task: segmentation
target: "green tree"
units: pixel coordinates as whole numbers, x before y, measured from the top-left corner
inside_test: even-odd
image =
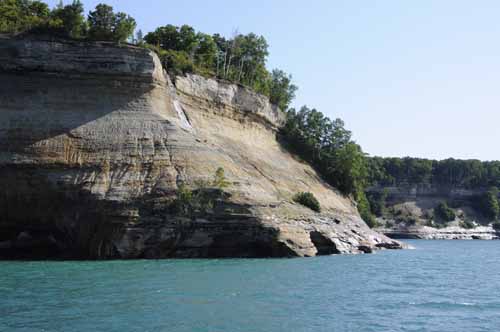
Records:
[[[194,30],[191,26],[185,25],[179,27],[172,25],[167,25],[158,28],[146,35],[144,39],[149,45],[159,53],[170,74],[177,75],[192,72],[206,76],[212,76],[242,84],[270,98],[271,103],[276,104],[283,110],[287,109],[295,95],[297,88],[291,81],[291,76],[280,70],[275,70],[271,73],[265,68],[268,55],[268,43],[264,37],[251,33],[245,35],[236,33],[229,40],[217,33],[211,36]]]
[[[0,0],[0,32],[5,33],[17,33],[37,28],[44,24],[48,20],[50,11],[47,4],[40,1],[20,0]]]
[[[170,50],[186,52],[192,59],[194,57],[194,53],[199,43],[200,34],[196,35],[195,29],[188,25],[182,25],[180,28],[170,24],[165,26],[157,28],[154,32],[148,33],[145,37],[146,42],[165,50]]]
[[[383,188],[382,192],[372,192],[367,194],[367,197],[370,204],[371,210],[374,215],[378,217],[382,217],[385,213],[386,209],[386,202],[388,194],[387,188]]]
[[[94,40],[123,42],[132,37],[136,26],[136,22],[134,18],[122,12],[114,13],[113,7],[105,4],[98,4],[95,8],[95,10],[90,12],[88,16],[89,32],[89,37]]]
[[[178,30],[178,37],[177,41],[179,46],[177,46],[178,50],[185,51],[190,57],[192,60],[194,57],[194,53],[199,41],[196,33],[193,27],[186,25],[182,25]]]
[[[194,56],[196,65],[209,69],[213,72],[214,67],[217,54],[217,46],[213,39],[210,35],[202,33],[198,33],[196,37],[197,41],[197,45],[195,47],[195,51]]]
[[[295,94],[298,88],[292,82],[292,77],[281,70],[276,69],[272,71],[270,81],[270,102],[276,105],[283,110],[287,110],[291,102],[295,98]]]
[[[357,203],[357,208],[359,213],[361,217],[371,229],[372,228],[379,226],[374,216],[371,212],[371,207],[369,202],[364,192],[365,191],[357,191],[355,194],[355,199]]]
[[[434,215],[437,219],[437,221],[444,222],[449,222],[455,220],[456,216],[455,212],[450,208],[446,202],[440,202],[434,210]]]
[[[358,203],[358,209],[364,220],[373,226],[375,222],[370,210],[370,206],[364,192],[367,175],[365,156],[359,145],[352,141],[351,132],[345,129],[343,121],[337,119],[333,121],[326,117],[319,111],[303,106],[298,112],[294,109],[290,109],[287,113],[287,120],[281,131],[282,136],[288,147],[312,165],[328,183],[337,188],[346,195],[351,195]]]
[[[180,49],[180,43],[179,39],[180,37],[178,32],[178,28],[172,25],[167,25],[162,27],[159,27],[153,32],[148,33],[144,38],[146,42],[154,46],[156,46],[164,50],[184,51]]]
[[[112,40],[118,42],[124,42],[133,36],[134,31],[136,27],[136,23],[135,19],[128,15],[122,12],[120,12],[115,15],[114,19],[112,35]]]
[[[494,221],[498,220],[500,212],[500,208],[498,198],[499,191],[497,187],[491,187],[483,196],[481,201],[482,205],[482,210],[484,215],[491,220]]]
[[[85,19],[83,15],[84,9],[82,3],[78,0],[74,0],[71,5],[61,6],[63,5],[58,5],[55,9],[51,11],[48,26],[49,31],[52,33],[61,35],[65,37],[76,38],[81,38],[85,36],[87,28]]]
[[[101,3],[96,6],[94,11],[89,12],[88,18],[89,28],[89,37],[94,40],[100,40],[109,41],[113,40],[113,33],[115,21],[115,15],[113,11],[113,7]]]

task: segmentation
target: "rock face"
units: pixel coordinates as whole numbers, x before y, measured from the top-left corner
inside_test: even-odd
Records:
[[[264,98],[242,87],[193,75],[177,78],[174,86],[154,54],[141,48],[108,44],[26,38],[20,39],[0,39],[0,258],[155,258],[178,257],[278,257],[367,252],[380,248],[402,248],[401,244],[369,229],[360,218],[352,202],[322,181],[312,168],[286,151],[277,141],[277,130],[284,121],[283,115]],[[229,184],[222,199],[205,215],[186,217],[172,211],[171,206],[180,185],[196,188],[198,182],[210,180],[218,167],[223,167]],[[320,200],[324,212],[316,213],[292,202],[292,196],[299,191],[310,191]]]
[[[499,239],[498,233],[490,226],[481,226],[470,229],[455,226],[451,226],[444,228],[437,228],[425,226],[413,226],[409,227],[404,227],[398,228],[396,227],[388,229],[377,229],[381,232],[392,238],[399,239],[415,239],[438,240],[495,240]]]
[[[381,227],[376,230],[394,238],[401,239],[405,238],[428,239],[482,239],[487,240],[498,239],[498,235],[491,225],[492,221],[482,215],[477,209],[478,203],[488,188],[471,190],[463,188],[427,185],[416,186],[412,185],[403,185],[392,187],[374,187],[368,189],[368,195],[375,197],[383,193],[387,196],[384,216],[377,219]],[[434,216],[434,209],[442,202],[447,202],[453,209],[456,216],[455,220],[444,223]]]

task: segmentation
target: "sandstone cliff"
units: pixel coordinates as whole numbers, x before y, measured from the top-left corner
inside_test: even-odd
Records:
[[[368,196],[375,194],[375,196],[383,193],[387,196],[383,216],[376,218],[380,226],[377,230],[393,238],[402,239],[406,238],[423,239],[460,239],[464,240],[477,239],[491,240],[499,238],[499,234],[490,224],[495,221],[487,219],[478,209],[478,202],[487,189],[470,189],[432,185],[402,185],[391,187],[373,187],[368,189]],[[442,202],[446,202],[453,210],[456,216],[455,220],[446,223],[435,216],[434,209]]]
[[[176,78],[174,82],[165,74],[157,57],[150,50],[129,46],[56,40],[0,38],[0,257],[113,258],[313,256],[323,254],[369,252],[378,248],[401,248],[400,244],[369,229],[360,218],[352,202],[322,181],[313,169],[290,154],[276,141],[277,129],[284,122],[283,114],[264,98],[242,87],[193,75]],[[183,217],[172,213],[168,207],[181,183],[194,188],[196,181],[210,179],[218,167],[224,168],[229,184],[224,197],[210,213],[194,218]],[[294,203],[291,198],[298,191],[312,191],[322,204],[323,212],[317,213]]]

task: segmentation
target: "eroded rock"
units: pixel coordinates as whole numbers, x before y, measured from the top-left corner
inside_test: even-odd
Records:
[[[250,257],[290,257],[322,254],[367,252],[380,247],[402,248],[401,244],[369,229],[360,218],[352,201],[323,182],[313,169],[290,154],[277,141],[277,130],[283,123],[284,115],[264,98],[242,87],[191,75],[177,79],[175,88],[162,69],[158,59],[152,52],[137,47],[55,40],[0,38],[0,256],[6,258],[17,257],[16,241],[24,232],[34,239],[46,239],[24,251],[20,257],[83,258]],[[223,200],[206,215],[186,217],[173,213],[169,207],[180,184],[195,188],[198,181],[210,181],[218,167],[223,167],[229,183]],[[292,196],[299,191],[310,191],[319,199],[324,212],[318,213],[293,203]]]

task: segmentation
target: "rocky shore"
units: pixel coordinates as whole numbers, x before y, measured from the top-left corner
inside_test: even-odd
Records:
[[[416,227],[406,227],[386,229],[382,228],[375,229],[378,231],[394,239],[415,239],[438,240],[496,240],[500,239],[499,234],[491,227],[482,226],[471,229],[467,229],[455,226],[451,226],[443,228],[437,228],[425,226],[418,226]]]
[[[402,244],[368,228],[359,216],[353,201],[322,181],[310,166],[299,160],[280,145],[276,136],[285,116],[265,98],[241,86],[193,75],[170,79],[153,52],[133,46],[34,38],[28,36],[16,39],[0,38],[0,258],[83,258],[88,259],[196,257],[286,257],[349,253],[367,253],[379,249],[401,249]],[[210,180],[217,168],[223,168],[229,184],[220,200],[203,216],[187,217],[172,212],[171,205],[181,185],[195,189],[198,182]],[[323,213],[317,213],[293,202],[292,195],[302,191],[312,192],[321,203]]]

